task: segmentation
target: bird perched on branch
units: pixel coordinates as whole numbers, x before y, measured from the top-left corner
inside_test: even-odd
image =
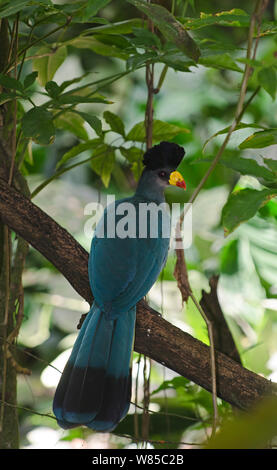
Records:
[[[185,153],[182,147],[174,143],[162,142],[147,151],[144,155],[143,162],[145,167],[140,178],[136,192],[132,197],[119,200],[105,210],[102,219],[98,224],[92,241],[88,268],[90,285],[94,296],[94,302],[83,323],[69,359],[63,372],[54,397],[53,409],[60,426],[65,429],[85,425],[97,431],[107,432],[112,431],[128,412],[131,396],[131,370],[137,302],[145,296],[156,280],[166,261],[169,244],[170,233],[163,234],[163,217],[168,221],[164,208],[164,190],[169,183],[185,188],[184,178],[176,170]],[[158,209],[151,223],[151,214],[145,210],[150,206]]]

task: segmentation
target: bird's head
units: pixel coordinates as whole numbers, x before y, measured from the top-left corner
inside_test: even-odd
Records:
[[[143,162],[145,166],[145,171],[151,171],[158,185],[165,187],[168,185],[173,185],[181,188],[186,189],[186,184],[183,177],[180,172],[176,171],[176,169],[180,163],[185,153],[184,149],[177,144],[168,142],[161,142],[160,144],[153,147],[144,154]]]

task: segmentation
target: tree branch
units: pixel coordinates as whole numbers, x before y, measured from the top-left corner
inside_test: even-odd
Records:
[[[69,233],[38,207],[8,184],[4,179],[0,178],[0,214],[2,221],[44,255],[61,273],[81,296],[90,303],[93,299],[88,280],[88,254]],[[209,347],[173,325],[159,316],[156,311],[149,307],[145,301],[138,302],[135,344],[135,350],[146,355],[187,378],[209,391],[212,390],[210,370],[210,356]],[[230,358],[220,352],[216,352],[216,359],[218,388],[218,396],[239,408],[246,409],[264,396],[276,391],[274,384],[262,377],[248,370]]]

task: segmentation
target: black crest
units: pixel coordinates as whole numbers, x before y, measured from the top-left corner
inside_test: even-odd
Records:
[[[159,144],[154,146],[145,152],[143,159],[143,162],[147,169],[153,170],[163,168],[168,168],[172,170],[176,169],[180,163],[185,153],[184,149],[176,143],[172,143],[163,141]]]

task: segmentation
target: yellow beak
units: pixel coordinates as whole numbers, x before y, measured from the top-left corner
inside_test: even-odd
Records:
[[[170,174],[169,184],[172,185],[174,185],[180,187],[184,189],[186,189],[186,184],[182,175],[177,171],[175,171]]]

